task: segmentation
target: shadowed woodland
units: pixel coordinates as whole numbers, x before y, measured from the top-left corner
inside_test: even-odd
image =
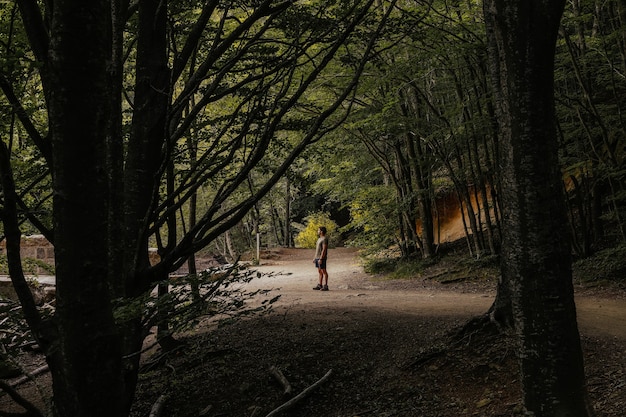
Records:
[[[511,338],[502,349],[513,354],[519,376],[515,406],[496,415],[593,416],[595,400],[585,365],[587,338],[581,342],[574,300],[573,270],[589,269],[588,279],[611,292],[623,289],[626,230],[625,124],[622,109],[626,103],[626,6],[620,1],[377,1],[203,1],[95,0],[88,2],[19,0],[0,3],[0,170],[3,272],[11,280],[13,299],[0,299],[0,361],[9,373],[20,372],[25,347],[37,349],[50,379],[50,402],[36,405],[3,381],[0,388],[28,416],[129,416],[144,386],[147,337],[153,337],[164,354],[185,351],[193,326],[221,316],[248,317],[271,310],[278,297],[254,304],[266,291],[239,291],[234,283],[249,284],[256,274],[238,266],[207,269],[204,260],[230,265],[243,258],[252,265],[261,263],[260,249],[300,246],[321,223],[329,227],[333,245],[359,247],[366,269],[419,280],[419,268],[434,268],[453,253],[458,262],[496,265],[493,304],[469,323],[475,335]],[[22,255],[23,235],[41,235],[54,246],[55,297],[45,302],[33,296],[32,276],[42,265]],[[425,415],[430,399],[418,407],[420,382],[413,380],[401,389],[419,411],[389,410],[387,415]],[[384,414],[375,406],[334,410],[332,415]],[[623,370],[612,368],[610,378],[623,378]],[[255,409],[237,410],[234,415],[255,415]]]

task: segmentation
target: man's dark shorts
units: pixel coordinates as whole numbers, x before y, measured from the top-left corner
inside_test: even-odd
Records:
[[[326,269],[326,260],[325,258],[323,259],[315,259],[314,261],[316,268],[321,269]]]

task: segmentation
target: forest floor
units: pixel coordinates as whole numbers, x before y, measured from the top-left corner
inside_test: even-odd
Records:
[[[254,268],[265,275],[248,283],[249,288],[272,289],[269,293],[257,295],[254,304],[280,296],[270,313],[220,326],[211,321],[204,323],[200,330],[184,335],[182,348],[166,355],[156,349],[147,355],[139,384],[133,417],[146,416],[160,397],[164,399],[161,415],[174,417],[211,416],[374,417],[398,416],[443,417],[476,416],[522,416],[519,373],[515,346],[511,335],[493,330],[469,330],[460,338],[455,336],[470,320],[486,313],[494,298],[498,269],[493,265],[458,260],[464,256],[446,256],[439,262],[404,279],[392,279],[387,275],[365,274],[355,249],[337,248],[330,251],[328,264],[330,292],[312,291],[318,279],[310,250],[276,249],[263,254],[261,265]],[[623,281],[580,280],[576,278],[576,303],[590,397],[598,417],[622,417],[626,408],[626,288]],[[277,368],[291,385],[292,393],[287,395],[270,371],[271,366]],[[273,414],[273,410],[313,385],[304,397],[285,411]]]
[[[364,272],[355,249],[338,248],[330,251],[328,264],[330,292],[312,291],[318,279],[310,250],[277,249],[265,254],[258,271],[273,274],[254,281],[249,285],[274,290],[262,297],[269,299],[281,295],[272,313],[189,336],[184,350],[143,375],[140,386],[136,416],[144,416],[160,395],[168,394],[163,416],[265,416],[324,377],[331,370],[331,374],[296,405],[277,415],[298,417],[417,416],[522,416],[518,364],[512,337],[493,331],[468,332],[461,340],[453,337],[468,321],[487,312],[494,298],[498,271],[494,266],[459,261],[459,257],[450,256],[410,278],[392,279],[385,275],[369,275]],[[576,284],[576,301],[590,395],[598,416],[622,417],[626,406],[626,288],[614,284],[589,285]],[[279,369],[291,385],[293,391],[290,397],[269,371],[270,366]]]

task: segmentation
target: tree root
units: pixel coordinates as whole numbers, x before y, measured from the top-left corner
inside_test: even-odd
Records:
[[[444,355],[450,350],[462,344],[471,345],[476,335],[492,335],[502,333],[505,329],[488,313],[472,318],[459,328],[453,330],[446,335],[440,344],[428,350],[421,353],[402,366],[403,369],[412,369],[420,367],[432,360]]]

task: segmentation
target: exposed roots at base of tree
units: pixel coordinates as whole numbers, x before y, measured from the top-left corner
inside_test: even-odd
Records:
[[[491,314],[487,313],[471,319],[462,326],[451,331],[446,334],[439,343],[435,343],[428,349],[419,353],[416,357],[412,358],[401,367],[404,369],[414,369],[422,367],[427,363],[446,354],[451,350],[457,348],[462,345],[470,345],[477,340],[491,339],[495,337],[508,337],[507,328],[503,326],[494,319]]]

